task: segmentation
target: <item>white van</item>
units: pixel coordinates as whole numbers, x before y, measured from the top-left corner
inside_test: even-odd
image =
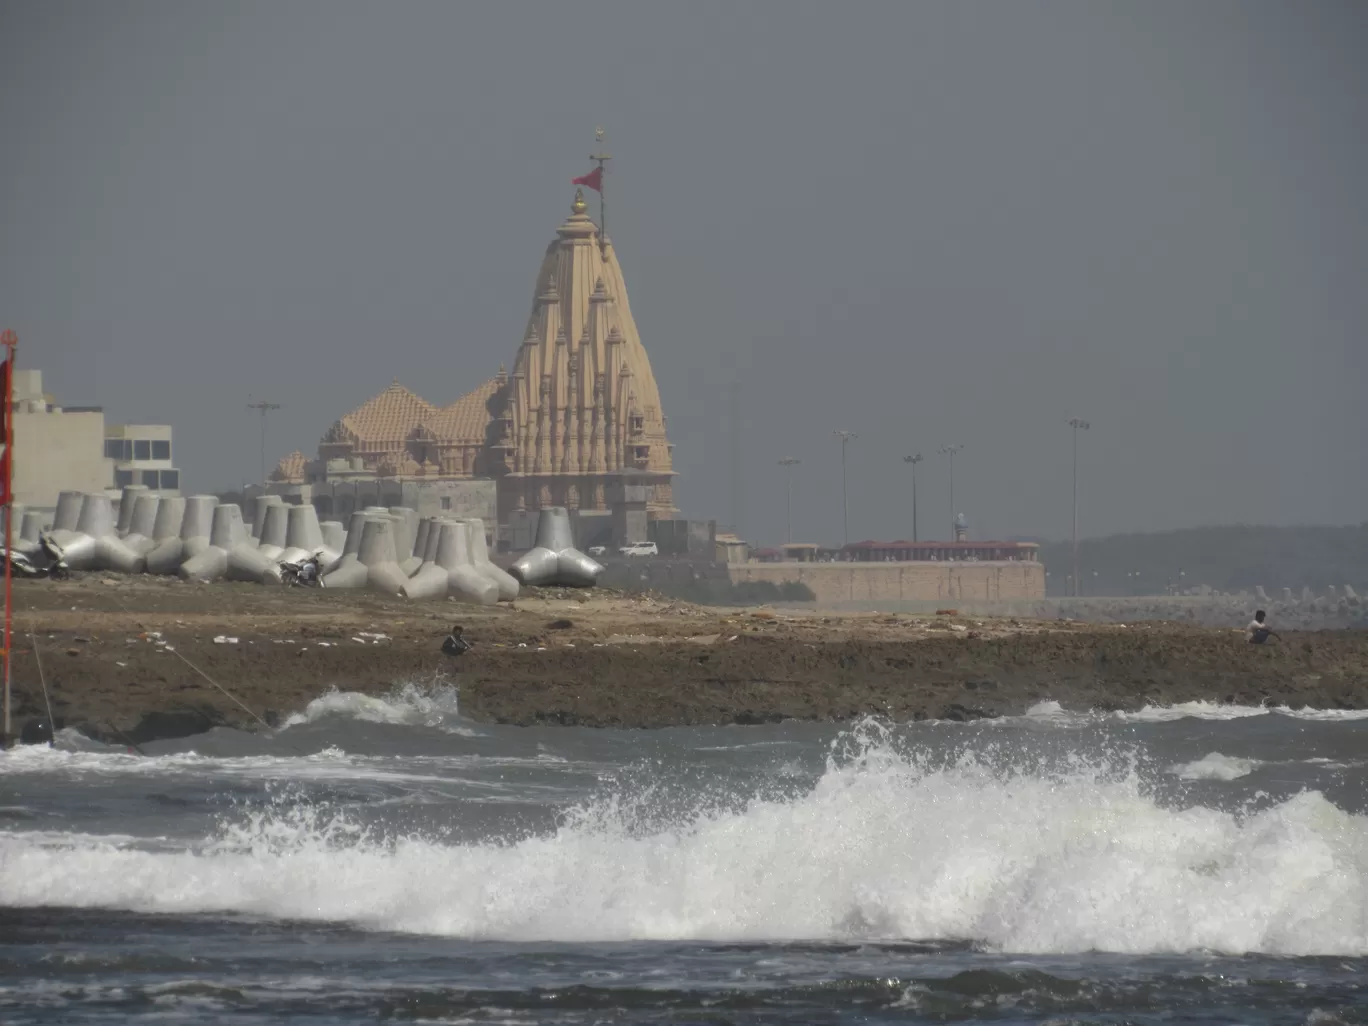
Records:
[[[658,548],[655,542],[640,542],[620,547],[619,552],[620,555],[631,557],[646,556],[654,556],[658,555]]]

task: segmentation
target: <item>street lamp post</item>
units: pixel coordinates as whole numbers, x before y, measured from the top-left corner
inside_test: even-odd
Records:
[[[955,455],[964,448],[962,444],[944,445],[937,452],[948,457],[949,475],[949,489],[951,520],[951,532],[949,537],[952,543],[955,539],[955,515],[954,492],[954,481],[953,468]]]
[[[786,524],[786,543],[792,544],[791,521],[792,483],[792,473],[793,467],[801,462],[798,458],[787,457],[779,459],[778,464],[786,468],[787,472]]]
[[[1079,567],[1078,544],[1078,432],[1090,428],[1089,422],[1079,418],[1072,418],[1066,422],[1073,430],[1073,511],[1072,550],[1074,593],[1076,598],[1078,594],[1078,577]]]
[[[916,465],[924,459],[921,453],[902,457],[904,462],[910,466],[912,478],[912,509],[913,543],[918,542],[917,511]]]
[[[848,544],[848,501],[846,463],[846,454],[848,443],[858,438],[857,432],[838,430],[833,432],[834,437],[838,438],[841,444],[842,488],[843,510],[843,546]]]
[[[261,487],[266,488],[266,418],[268,413],[282,408],[280,404],[264,401],[246,404],[248,409],[258,411],[261,416],[261,448],[260,452],[261,466]]]

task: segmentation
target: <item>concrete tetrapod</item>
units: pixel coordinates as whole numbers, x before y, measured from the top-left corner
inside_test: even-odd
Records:
[[[23,513],[21,524],[15,546],[17,551],[22,551],[31,554],[41,549],[40,539],[44,526],[44,516],[40,511],[28,510]]]
[[[364,524],[358,556],[360,561],[367,568],[367,586],[373,590],[395,595],[400,594],[408,579],[397,564],[395,543],[396,526],[392,518],[378,516]]]
[[[340,521],[324,521],[319,525],[323,540],[323,545],[325,549],[338,554],[339,559],[344,550],[346,543],[346,528]]]
[[[523,585],[540,586],[592,587],[604,568],[594,560],[573,547],[573,538],[568,512],[564,507],[549,507],[541,510],[539,514],[535,546],[512,564],[511,572]]]
[[[263,523],[257,539],[258,549],[267,559],[279,560],[287,544],[290,507],[281,503],[267,504],[264,510]]]
[[[183,544],[179,535],[185,516],[186,501],[184,497],[163,498],[158,506],[153,532],[153,546],[145,554],[147,572],[159,574],[175,573],[182,559]]]
[[[419,523],[418,536],[423,546],[422,562],[419,568],[407,581],[401,593],[409,599],[440,598],[447,594],[448,586],[448,572],[436,563],[439,537],[439,529],[434,531],[432,518],[425,518]]]
[[[131,524],[137,497],[148,492],[147,486],[138,484],[130,484],[123,487],[121,493],[115,530],[120,538],[131,532]]]
[[[358,556],[364,526],[368,518],[364,511],[356,511],[351,515],[342,548],[342,557],[326,573],[323,583],[327,588],[358,588],[366,585],[367,575],[364,565],[360,563]]]
[[[184,561],[198,554],[208,547],[214,507],[219,503],[215,496],[199,495],[181,499],[184,505],[176,537],[161,540],[146,556],[148,573],[175,574]]]
[[[258,559],[264,559],[250,544],[239,506],[235,504],[223,504],[213,507],[209,544],[198,553],[182,563],[179,569],[180,576],[186,579],[213,580],[223,577],[228,572],[230,551],[236,556],[249,554]]]
[[[85,495],[83,492],[69,490],[60,492],[56,505],[51,528],[54,532],[61,530],[76,531]]]
[[[26,527],[35,516],[39,530],[41,530],[41,514],[27,510],[25,504],[14,503],[6,510],[10,520],[11,543],[15,552],[31,555],[39,550],[38,534],[34,534],[31,540],[26,537]]]
[[[495,583],[498,589],[498,600],[511,602],[516,599],[519,592],[519,583],[517,579],[502,568],[494,564],[489,558],[484,523],[481,518],[462,518],[467,528],[467,541],[471,562],[478,573]]]
[[[160,501],[159,495],[143,493],[135,496],[133,500],[133,509],[128,528],[122,539],[124,544],[138,555],[143,556],[154,547],[154,532]]]
[[[251,504],[251,515],[250,534],[254,543],[259,541],[266,510],[269,506],[280,505],[284,502],[281,496],[272,494],[263,494],[253,497]]]
[[[397,561],[407,577],[417,571],[423,562],[422,553],[416,546],[419,518],[416,511],[408,507],[396,506],[389,508],[388,512],[399,520],[396,536],[396,545]]]
[[[316,509],[312,504],[287,506],[287,528],[285,549],[274,558],[279,562],[297,562],[308,559],[325,548]],[[340,557],[340,552],[323,552],[325,566]]]
[[[24,540],[22,526],[29,513],[23,503],[12,503],[6,510],[6,515],[9,519],[10,544],[15,552],[30,554],[34,552],[40,547],[36,544],[30,544]]]
[[[141,554],[125,544],[116,533],[111,500],[106,494],[92,493],[85,497],[77,530],[92,537],[95,541],[95,555],[94,568],[111,570],[126,573],[141,573],[145,567],[145,562]],[[75,567],[68,558],[68,565]]]
[[[420,556],[425,563],[431,561],[427,554],[429,534],[433,521],[437,518],[431,517],[422,517],[418,523],[414,545],[414,555]]]
[[[447,584],[449,595],[459,601],[485,605],[495,604],[499,599],[499,590],[495,582],[479,572],[472,562],[469,545],[469,530],[466,523],[454,520],[443,520],[433,528],[437,531],[436,564],[447,572]]]
[[[108,496],[102,493],[83,495],[75,530],[53,529],[52,538],[62,550],[64,559],[68,566],[76,570],[112,569],[124,572],[138,572],[144,565],[139,555],[124,545],[116,535],[112,504]],[[64,493],[59,499],[59,505],[68,494]]]

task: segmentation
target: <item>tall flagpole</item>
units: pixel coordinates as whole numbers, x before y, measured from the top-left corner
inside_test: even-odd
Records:
[[[13,551],[13,506],[14,420],[12,383],[15,354],[17,347],[17,334],[7,329],[0,337],[0,344],[5,348],[4,393],[4,423],[5,427],[4,478],[5,556],[4,580],[5,590],[4,646],[3,723],[0,727],[0,750],[12,744],[11,696],[12,622],[13,601],[11,556]]]
[[[595,139],[600,153],[590,155],[590,159],[597,162],[599,173],[600,217],[600,243],[601,257],[606,260],[606,245],[608,238],[606,223],[606,162],[611,159],[611,155],[604,150],[605,129],[598,126],[595,130]]]

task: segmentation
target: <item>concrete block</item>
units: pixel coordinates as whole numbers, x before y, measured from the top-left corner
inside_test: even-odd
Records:
[[[85,495],[82,491],[63,491],[59,493],[52,523],[52,531],[76,531]]]
[[[288,506],[286,541],[285,549],[275,557],[277,562],[299,562],[310,558],[324,549],[321,529],[318,521],[316,508],[310,504]],[[335,553],[332,558],[340,557],[340,553]],[[328,553],[324,553],[326,564],[327,560]]]
[[[489,560],[484,522],[479,518],[463,518],[467,531],[467,542],[472,564],[481,575],[490,580],[497,586],[499,600],[512,602],[519,594],[519,583],[517,579],[502,568],[497,566]]]
[[[337,553],[339,558],[345,547],[346,541],[346,527],[340,521],[325,521],[320,524],[320,531],[322,535],[324,548]]]
[[[284,504],[280,495],[270,494],[261,494],[253,497],[251,505],[251,535],[254,542],[259,541],[264,521],[266,509],[271,506]]]
[[[257,540],[259,549],[268,559],[279,560],[287,545],[289,518],[291,507],[281,503],[267,505],[264,510],[262,526]]]
[[[186,499],[182,497],[164,498],[159,504],[153,530],[153,545],[145,554],[147,572],[158,574],[175,574],[184,558],[184,544],[180,534],[186,515]]]
[[[140,495],[145,494],[149,491],[145,485],[131,484],[123,487],[121,494],[116,524],[116,531],[120,538],[130,532],[132,519],[135,508],[136,498]]]
[[[540,586],[593,587],[604,568],[596,561],[573,547],[573,537],[568,511],[563,507],[552,507],[540,510],[535,546],[512,564],[511,572],[523,585]]]
[[[123,537],[124,544],[133,551],[143,556],[155,546],[154,535],[157,515],[161,500],[159,496],[145,493],[135,496],[133,501],[134,505],[127,529]]]
[[[367,569],[367,587],[389,594],[399,595],[407,580],[396,562],[395,534],[396,528],[394,518],[379,515],[367,520],[363,528],[358,558]]]
[[[240,549],[239,556],[249,552],[255,557],[266,558],[257,550],[251,548],[247,531],[238,504],[222,504],[213,507],[208,546],[182,563],[178,571],[182,578],[200,580],[215,580],[226,576],[229,566],[229,553],[236,549]]]
[[[447,573],[448,593],[459,601],[485,605],[495,604],[499,599],[499,590],[495,582],[483,574],[472,564],[469,546],[469,532],[466,522],[443,520],[437,527],[437,542],[433,561]]]

